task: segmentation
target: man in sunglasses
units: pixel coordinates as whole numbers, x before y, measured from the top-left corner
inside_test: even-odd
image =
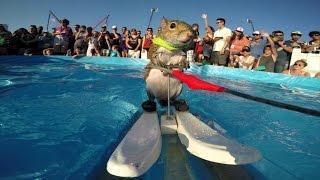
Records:
[[[215,42],[213,48],[213,63],[216,65],[226,66],[227,64],[227,59],[229,52],[229,47],[230,39],[232,35],[232,31],[229,28],[225,27],[225,19],[221,18],[217,18],[216,21],[217,26],[218,28],[216,32],[215,30],[213,42],[214,41]]]
[[[311,40],[308,45],[306,49],[307,52],[310,52],[319,53],[320,49],[320,32],[318,31],[311,31],[309,34],[309,38],[310,36]]]
[[[287,40],[285,43],[284,38],[284,34],[282,31],[276,30],[278,31],[273,31],[272,35],[273,37],[272,39],[275,45],[275,49],[277,50],[277,54],[278,54],[275,64],[274,72],[278,73],[282,73],[283,71],[288,69],[288,65],[290,64],[290,58],[292,50],[291,44],[289,44]]]
[[[310,73],[304,70],[304,69],[307,65],[307,64],[306,60],[302,59],[298,60],[297,60],[291,68],[290,66],[290,69],[283,71],[283,74],[289,74],[287,75],[297,76],[310,77]]]

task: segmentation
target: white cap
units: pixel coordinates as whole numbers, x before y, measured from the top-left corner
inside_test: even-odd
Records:
[[[114,25],[113,24],[112,29],[116,29],[117,27],[118,26]]]
[[[238,31],[243,33],[244,31],[245,30],[241,27],[238,27],[237,26],[236,31]]]
[[[251,34],[255,34],[260,35],[260,32],[259,31],[255,31]]]
[[[303,34],[299,31],[294,31],[292,32],[290,33],[292,34],[296,34],[301,35]]]

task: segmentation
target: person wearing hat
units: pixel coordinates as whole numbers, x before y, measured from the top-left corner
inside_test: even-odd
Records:
[[[310,77],[310,73],[304,70],[304,69],[307,65],[307,63],[305,59],[300,59],[295,62],[293,66],[292,66],[287,70],[283,71],[283,75],[284,74],[295,76],[299,76]]]
[[[286,42],[284,43],[288,45],[286,49],[286,51],[290,54],[288,54],[291,59],[291,55],[294,47],[295,48],[304,49],[304,42],[301,42],[300,39],[302,35],[303,34],[299,31],[294,31],[292,32],[291,33],[291,40],[286,41]],[[304,50],[301,51],[304,52]]]
[[[255,59],[255,63],[254,68],[256,68],[258,63],[257,63],[259,59],[262,55],[263,54],[263,50],[265,46],[268,42],[272,41],[268,33],[266,32],[254,31],[252,34],[253,37],[251,42],[249,46],[251,50],[251,54]]]
[[[117,27],[118,26],[114,25],[112,27],[112,33],[111,31],[109,40],[111,47],[114,45],[118,45],[119,47],[120,43],[120,39],[121,35],[117,32]]]
[[[232,66],[234,63],[235,58],[238,54],[239,56],[241,51],[242,52],[243,47],[248,46],[250,42],[244,34],[244,29],[241,27],[237,27],[235,31],[234,31],[230,41],[230,49],[229,62],[229,66],[232,67],[234,66]]]
[[[309,34],[309,35],[311,39],[306,49],[307,52],[318,52],[320,49],[320,32],[318,31],[311,31]]]

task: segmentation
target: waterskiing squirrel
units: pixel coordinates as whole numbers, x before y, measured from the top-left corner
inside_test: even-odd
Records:
[[[147,65],[145,69],[144,76],[146,83],[146,88],[148,96],[148,100],[142,103],[142,106],[145,111],[151,112],[156,110],[156,106],[155,99],[162,105],[166,105],[168,98],[168,76],[169,74],[167,70],[178,69],[182,70],[189,67],[189,64],[187,60],[186,52],[189,48],[193,40],[195,33],[190,25],[182,21],[178,20],[170,20],[162,18],[156,37],[153,39],[153,43],[150,48],[148,54],[148,58],[151,61]],[[170,102],[172,102],[176,109],[180,111],[184,111],[188,110],[188,106],[184,100],[177,100],[177,97],[181,94],[182,88],[182,83],[178,80],[170,77]]]

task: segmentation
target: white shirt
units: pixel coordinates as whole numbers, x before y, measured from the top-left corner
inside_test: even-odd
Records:
[[[239,56],[239,67],[245,69],[251,70],[255,59],[254,57],[250,55],[251,56],[246,57],[242,56]]]
[[[221,39],[215,42],[214,44],[213,51],[220,51],[223,47],[227,38],[232,36],[232,32],[229,28],[223,27],[222,29],[218,29],[216,32],[215,30],[214,37],[223,37],[223,39]]]

